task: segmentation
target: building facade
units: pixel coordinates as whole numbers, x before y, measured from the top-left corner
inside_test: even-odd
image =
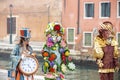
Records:
[[[70,46],[68,47],[79,50],[83,53],[85,52],[90,53],[92,53],[91,50],[93,47],[93,41],[94,37],[97,33],[97,29],[98,29],[101,27],[98,25],[105,21],[109,21],[113,23],[114,27],[114,31],[116,32],[116,38],[119,43],[119,49],[120,47],[120,0],[63,0],[63,2],[62,23],[66,30],[66,37],[67,41]]]
[[[44,32],[48,23],[54,21],[61,22],[61,13],[62,5],[61,7],[62,1],[60,0],[0,0],[0,30],[1,34],[0,35],[0,40],[2,40],[9,41],[10,33],[11,30],[12,32],[11,31],[12,35],[12,39],[13,41],[18,34],[19,36],[19,30],[23,27],[30,28],[31,30],[31,36],[32,36],[31,40],[33,41],[37,41],[44,42],[46,37],[45,36]],[[11,23],[13,23],[12,24],[12,28],[10,27]],[[11,22],[11,15],[12,17],[12,22]]]

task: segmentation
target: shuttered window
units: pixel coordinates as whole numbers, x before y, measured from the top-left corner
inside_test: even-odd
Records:
[[[74,41],[74,29],[68,29],[68,42],[73,43]]]
[[[110,17],[110,8],[111,10],[110,2],[103,2],[105,3],[101,3],[101,17]]]
[[[118,40],[118,46],[120,49],[120,34],[119,32],[117,36]]]
[[[94,4],[92,3],[86,3],[85,6],[85,17],[94,17]]]
[[[88,47],[92,46],[92,33],[90,32],[84,32],[83,37],[83,46]]]

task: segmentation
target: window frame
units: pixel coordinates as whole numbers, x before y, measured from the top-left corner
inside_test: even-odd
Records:
[[[116,38],[117,42],[118,42],[118,34],[120,34],[120,32],[117,32],[116,34]],[[120,47],[117,48],[120,49]],[[118,44],[119,44],[120,43],[118,43]]]
[[[120,18],[119,11],[119,4],[120,0],[117,0],[117,18]]]
[[[75,28],[69,27],[67,29],[67,43],[70,44],[75,44]],[[73,36],[74,34],[74,41],[73,42],[69,42],[68,39],[68,34],[69,32],[68,31],[69,29],[73,29],[74,31]]]
[[[91,47],[93,46],[93,32],[88,31],[84,31],[86,32],[83,32],[83,47],[88,47],[86,48]],[[86,46],[85,43],[85,33],[90,33],[91,35],[91,45],[90,46]]]
[[[94,2],[84,2],[84,19],[93,19],[95,14],[94,13],[93,17],[86,17],[86,12],[85,5],[88,4],[93,4],[94,6]],[[95,11],[95,6],[94,9],[93,14]]]
[[[99,18],[103,19],[107,19],[111,17],[108,17],[102,17],[101,14],[102,11],[101,10],[102,6],[100,5],[103,3],[110,3],[111,4],[111,2],[109,1],[104,1],[100,2],[99,3]],[[110,6],[110,16],[111,16],[111,5]]]

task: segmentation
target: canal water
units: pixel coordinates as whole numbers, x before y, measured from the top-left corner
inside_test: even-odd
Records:
[[[99,75],[97,71],[97,66],[94,61],[86,60],[73,60],[76,65],[76,70],[74,71],[69,71],[65,74],[65,78],[68,80],[99,80]],[[9,65],[8,64],[10,60],[9,55],[9,53],[0,53],[0,69],[9,69]],[[39,75],[43,75],[41,68],[41,66],[43,62],[43,58],[40,56],[37,57],[37,58],[40,64],[40,66],[38,67],[40,67],[36,74]],[[113,80],[120,80],[120,72],[118,73],[116,72],[114,76],[116,77],[114,77],[115,79]]]

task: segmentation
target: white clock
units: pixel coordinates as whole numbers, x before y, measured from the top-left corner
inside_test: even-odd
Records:
[[[38,64],[39,66],[38,60],[33,56],[28,56],[24,58],[20,61],[19,66],[20,71],[25,75],[31,75],[35,73],[38,69]]]

